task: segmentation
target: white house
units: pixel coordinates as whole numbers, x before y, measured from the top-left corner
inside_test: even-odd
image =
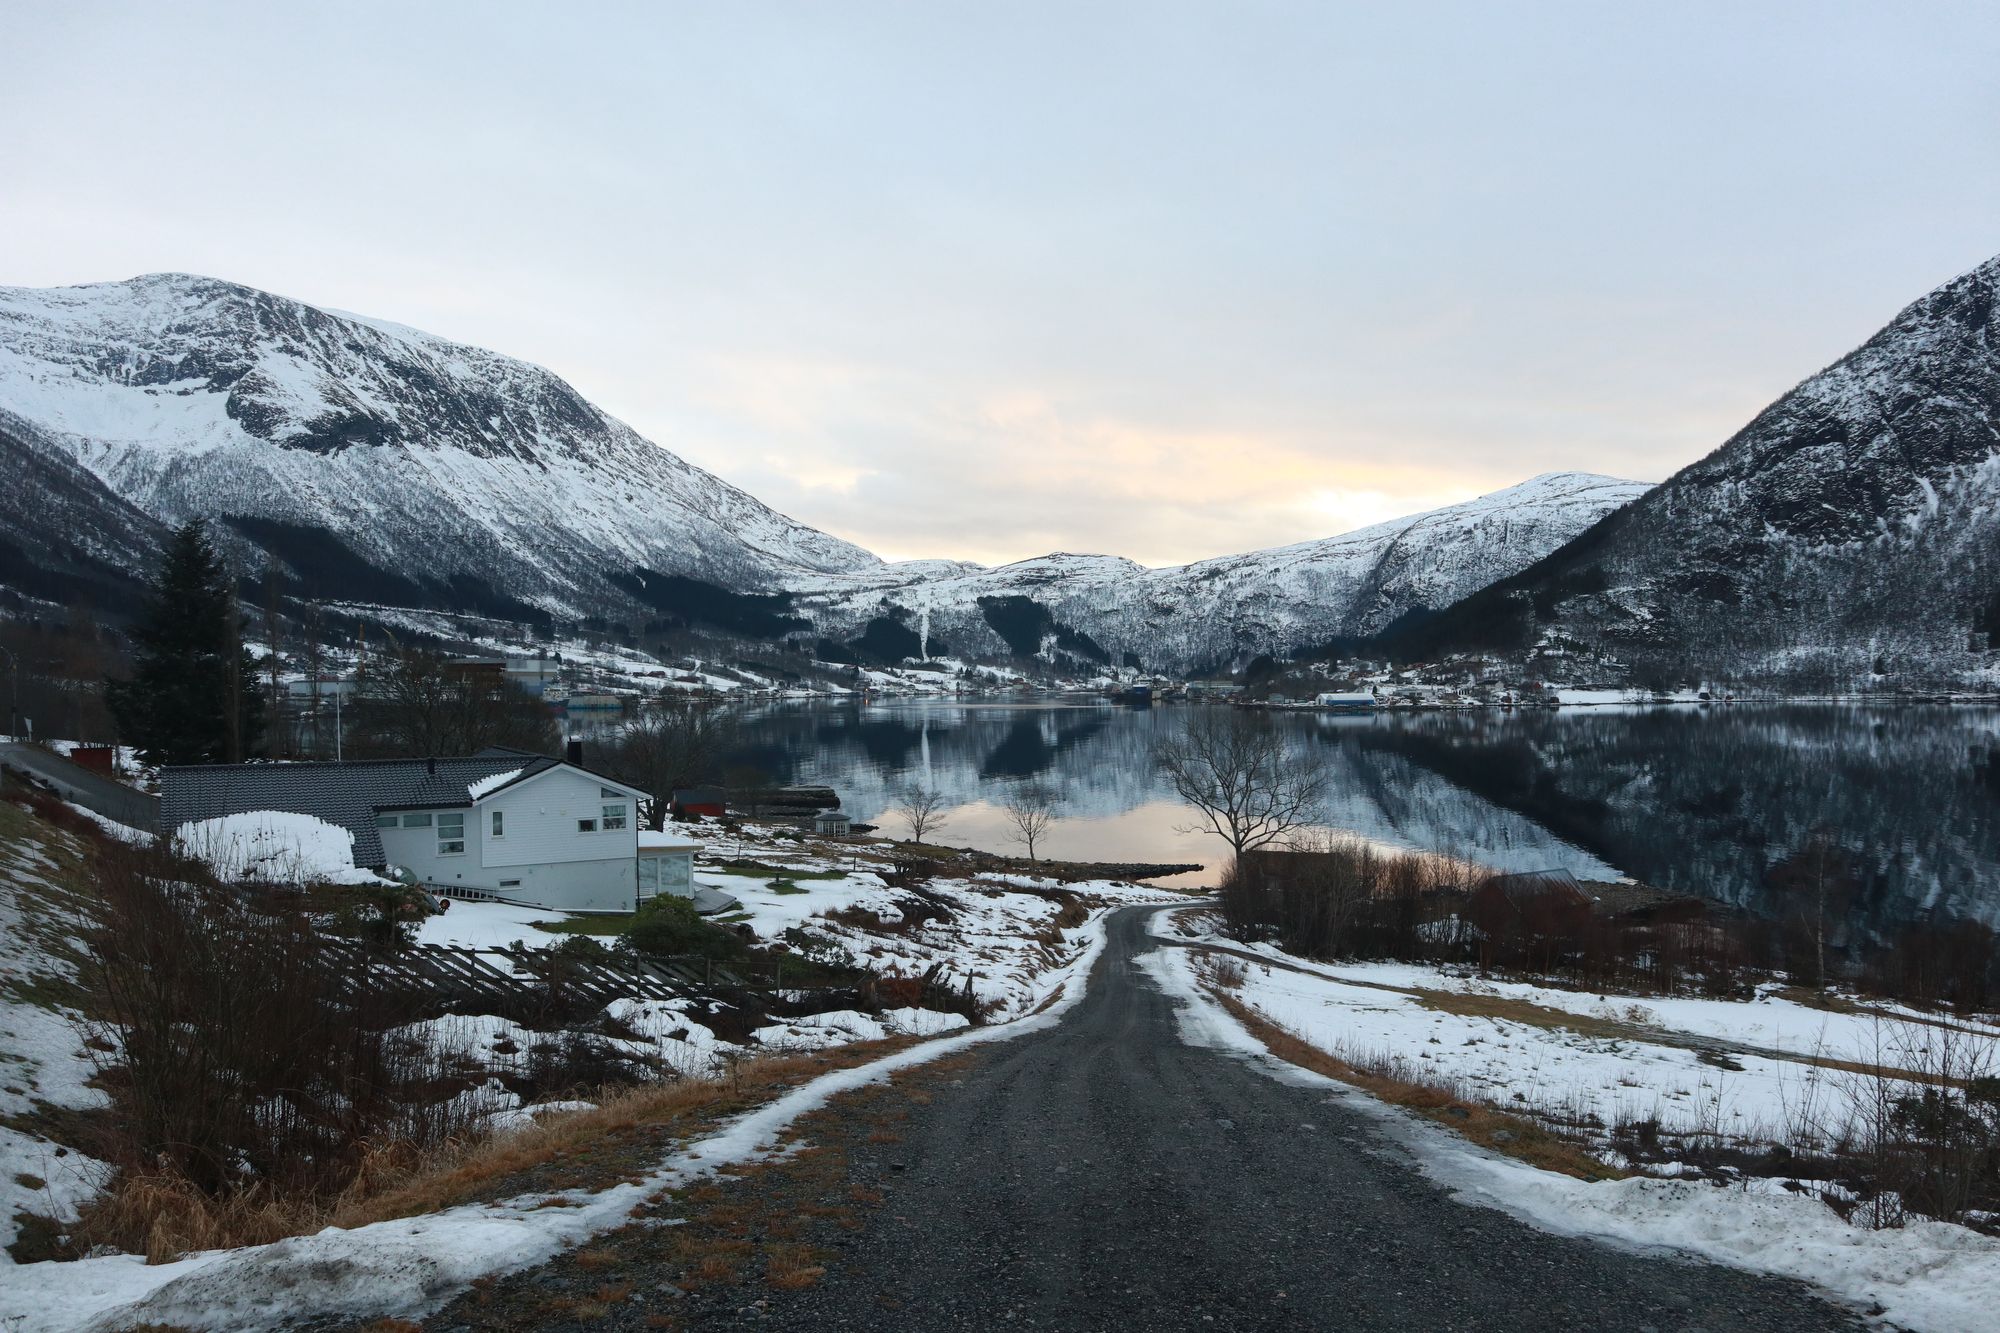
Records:
[[[354,860],[365,868],[399,867],[440,894],[474,896],[569,911],[630,912],[643,897],[662,891],[692,893],[692,857],[698,845],[684,840],[640,854],[637,808],[644,792],[583,767],[578,753],[569,761],[496,748],[470,757],[306,764],[253,764],[167,768],[162,773],[162,827],[255,810],[295,811],[346,827],[354,836]]]
[[[1365,692],[1323,692],[1316,696],[1315,707],[1342,712],[1365,712],[1374,710],[1377,703],[1374,694]]]

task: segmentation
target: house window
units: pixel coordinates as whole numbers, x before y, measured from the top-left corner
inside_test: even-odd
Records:
[[[606,799],[620,798],[624,794],[616,790],[606,787],[600,787],[600,797]]]
[[[496,809],[490,812],[491,837],[500,838],[504,836],[504,811]]]
[[[623,829],[627,826],[626,805],[622,804],[607,804],[602,807],[603,827],[606,831]]]
[[[458,855],[465,853],[464,828],[465,815],[461,812],[438,814],[437,821],[438,854],[443,855]]]
[[[421,828],[432,827],[432,817],[430,813],[406,813],[401,816],[402,828]]]
[[[589,833],[597,831],[597,821],[594,819],[579,819],[577,822],[578,833]]]
[[[394,814],[377,814],[376,828],[396,828],[399,822],[398,816]]]

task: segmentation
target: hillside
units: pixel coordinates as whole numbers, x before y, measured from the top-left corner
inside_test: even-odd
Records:
[[[1781,397],[1717,450],[1519,575],[1477,593],[1445,614],[1386,637],[1398,656],[1419,660],[1457,651],[1492,651],[1512,656],[1561,655],[1563,672],[1658,678],[1756,679],[1805,688],[1848,687],[1880,677],[1934,683],[1992,681],[1991,648],[2000,638],[2000,356],[2000,257],[1915,301],[1859,348]]]
[[[0,440],[34,468],[39,492],[64,496],[59,522],[24,505],[0,519],[0,537],[32,556],[43,584],[83,557],[129,568],[167,526],[197,515],[221,520],[252,567],[268,552],[290,568],[301,591],[359,600],[582,614],[632,599],[613,582],[649,570],[735,588],[763,587],[791,574],[868,568],[879,562],[865,551],[792,521],[647,440],[589,403],[551,372],[505,356],[214,279],[163,273],[120,282],[56,289],[0,288]]]
[[[1414,611],[1438,608],[1546,554],[1645,487],[1586,474],[1551,474],[1470,502],[1319,541],[1156,570],[1111,556],[1052,555],[995,569],[941,559],[886,565],[868,552],[791,520],[634,433],[545,369],[406,328],[207,278],[168,274],[62,289],[0,288],[0,453],[26,502],[0,515],[0,580],[42,603],[122,608],[169,525],[207,516],[244,571],[278,565],[292,594],[339,602],[460,610],[515,620],[603,618],[689,624],[747,640],[818,637],[833,656],[882,662],[939,651],[1189,671],[1365,636]]]
[[[1153,570],[1116,557],[1057,554],[1004,566],[911,574],[898,564],[870,573],[798,581],[800,609],[824,625],[856,632],[886,617],[933,651],[1062,655],[1186,672],[1224,666],[1264,653],[1281,655],[1373,634],[1412,612],[1447,606],[1498,577],[1524,568],[1649,489],[1645,485],[1585,473],[1552,473],[1466,502],[1326,539]]]

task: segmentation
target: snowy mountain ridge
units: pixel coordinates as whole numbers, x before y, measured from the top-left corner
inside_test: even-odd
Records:
[[[466,605],[503,614],[646,616],[676,612],[658,574],[698,580],[732,592],[789,592],[815,634],[843,639],[882,619],[914,625],[916,642],[878,631],[868,654],[922,649],[932,631],[971,652],[1132,657],[1158,669],[1186,669],[1368,633],[1419,607],[1435,609],[1542,556],[1646,488],[1583,474],[1552,474],[1471,502],[1323,540],[1158,570],[1115,556],[1057,553],[993,569],[945,559],[886,564],[863,549],[786,518],[609,417],[549,370],[383,320],[335,312],[232,283],[182,274],[154,274],[127,281],[51,289],[0,288],[0,456],[41,502],[0,517],[0,548],[21,551],[34,595],[59,601],[73,585],[142,570],[165,528],[197,515],[215,519],[247,569],[273,559],[325,596],[390,604]]]
[[[671,570],[730,585],[787,572],[863,568],[880,562],[859,548],[778,515],[753,498],[642,438],[540,367],[381,321],[345,317],[243,286],[180,274],[158,274],[123,282],[54,289],[0,288],[0,400],[21,435],[84,466],[115,494],[167,525],[198,515],[242,515],[324,531],[383,570],[483,580],[518,601],[579,608],[601,600],[606,565]]]
[[[2000,257],[1945,283],[1904,309],[1863,345],[1786,393],[1723,444],[1579,540],[1515,578],[1505,579],[1409,636],[1398,651],[1421,659],[1454,649],[1489,649],[1517,656],[1551,649],[1619,671],[1671,678],[1769,680],[1815,691],[1896,679],[1927,687],[2000,685],[2000,680],[2000,414]]]
[[[1148,568],[1115,556],[1055,554],[992,568],[905,578],[901,566],[795,582],[802,604],[822,626],[854,631],[885,612],[911,626],[927,618],[930,634],[957,651],[1001,652],[1005,637],[982,601],[1026,597],[1049,611],[1052,624],[1085,634],[1113,661],[1130,654],[1148,664],[1185,671],[1226,665],[1262,653],[1282,655],[1338,639],[1366,638],[1413,611],[1439,609],[1546,555],[1649,489],[1648,485],[1585,473],[1551,473],[1472,500],[1324,539],[1172,567]]]

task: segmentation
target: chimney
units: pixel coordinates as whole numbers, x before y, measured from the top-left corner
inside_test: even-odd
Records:
[[[427,772],[434,777],[436,773],[436,756],[432,756],[427,759]]]
[[[566,761],[573,766],[582,767],[584,760],[584,742],[580,739],[572,739],[567,742],[566,751]]]

